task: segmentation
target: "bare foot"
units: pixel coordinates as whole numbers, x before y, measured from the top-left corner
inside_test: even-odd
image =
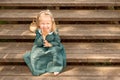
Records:
[[[60,73],[58,72],[54,72],[54,75],[58,75]]]

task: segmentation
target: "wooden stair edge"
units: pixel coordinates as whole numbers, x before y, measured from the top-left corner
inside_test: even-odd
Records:
[[[77,76],[63,77],[55,76],[57,77],[53,76],[47,77],[38,77],[34,76],[36,77],[32,76],[0,76],[1,79],[4,80],[10,80],[8,79],[17,80],[25,80],[23,79],[28,80],[39,80],[37,79],[42,80],[102,80],[100,79],[104,80],[108,80],[112,78],[112,80],[119,80],[120,78],[119,76],[108,76],[110,77],[104,76],[93,76],[95,77],[91,76],[79,76],[75,77]]]
[[[120,43],[63,43],[63,44],[65,47],[67,58],[67,62],[107,62],[111,63],[113,62],[118,63],[120,62],[120,58],[119,54],[120,50]],[[26,52],[31,50],[33,43],[19,42],[15,43],[17,42],[2,42],[4,43],[0,43],[0,62],[24,62],[23,57],[23,56]]]
[[[120,10],[51,10],[51,11],[53,14],[55,18],[55,21],[119,21],[120,15]],[[36,17],[36,15],[42,10],[35,10],[23,9],[21,10],[17,9],[14,9],[10,10],[0,10],[0,20],[5,21],[32,21],[34,17],[35,19]]]
[[[70,66],[72,65],[67,65],[66,68],[64,68],[60,75],[57,75],[60,77],[65,76],[63,77],[67,76],[66,77],[70,76],[69,77],[74,75],[74,76],[78,77],[79,76],[83,77],[81,76],[117,76],[115,77],[119,76],[120,78],[120,66],[84,66],[74,65]],[[0,70],[1,68],[0,75],[1,76],[32,76],[32,75],[28,67],[26,66],[28,65],[0,65]],[[41,77],[49,77],[53,74],[46,74],[48,75],[44,74],[46,75],[41,75]],[[87,71],[87,75],[86,73]],[[114,75],[113,73],[114,71]],[[101,73],[98,73],[99,72]]]
[[[52,0],[53,1],[49,0],[46,0],[45,2],[41,0],[37,1],[33,2],[35,1],[29,0],[24,0],[20,1],[18,0],[14,0],[8,1],[10,0],[4,0],[6,1],[1,1],[0,4],[0,6],[47,6],[45,5],[50,6],[115,6],[115,4],[119,5],[120,4],[119,1],[115,0],[114,1],[112,0],[102,0],[98,1],[94,0],[86,1],[81,0],[77,1],[78,0],[74,1],[76,0],[71,0],[67,1],[67,0],[62,1]]]
[[[86,24],[81,25],[80,23],[80,25],[76,24],[60,24],[62,25],[57,25],[61,39],[76,39],[74,40],[79,39],[120,39],[119,30],[120,32],[120,25],[112,24]],[[35,37],[35,33],[30,32],[29,29],[29,25],[31,24],[0,24],[0,39],[34,39]]]
[[[12,79],[17,80],[24,80],[22,79],[29,80],[39,80],[37,79],[42,80],[90,80],[88,79],[95,80],[99,80],[104,79],[102,80],[107,80],[112,78],[112,80],[119,80],[120,78],[120,67],[118,66],[114,67],[116,66],[102,66],[104,67],[96,66],[98,67],[92,66],[67,66],[59,75],[55,76],[51,73],[46,73],[42,75],[38,76],[32,76],[31,72],[30,71],[27,66],[19,65],[13,66],[15,65],[11,65],[3,66],[5,65],[1,66],[0,67],[1,71],[0,72],[0,79],[3,80],[7,80],[11,79],[14,80]]]

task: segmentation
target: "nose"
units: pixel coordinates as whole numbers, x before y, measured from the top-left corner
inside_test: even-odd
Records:
[[[48,28],[50,27],[46,24],[44,24],[43,26],[44,28]]]

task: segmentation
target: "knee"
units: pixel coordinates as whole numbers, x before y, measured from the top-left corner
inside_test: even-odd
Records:
[[[27,53],[23,55],[23,58],[26,63],[29,63],[30,57],[29,55],[31,54]]]
[[[38,57],[42,55],[44,51],[40,49],[35,49],[37,50],[32,51],[30,55],[31,59],[40,58]]]

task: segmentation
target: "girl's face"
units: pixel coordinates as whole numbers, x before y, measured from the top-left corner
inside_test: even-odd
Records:
[[[41,15],[39,20],[41,21],[39,23],[40,29],[44,30],[48,30],[51,31],[52,25],[52,21],[50,16],[48,15]]]

